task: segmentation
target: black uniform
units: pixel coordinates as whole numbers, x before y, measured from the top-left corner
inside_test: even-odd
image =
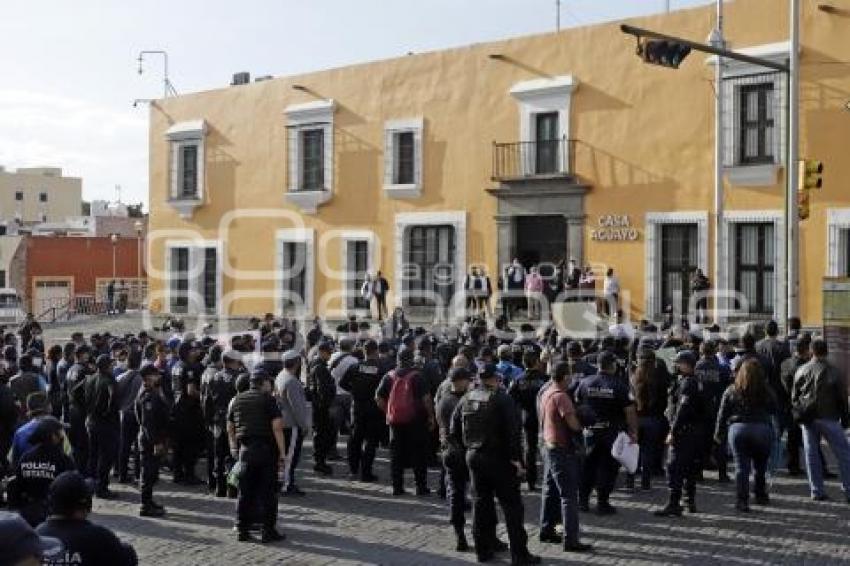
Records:
[[[205,429],[199,394],[203,367],[199,364],[190,364],[180,360],[173,367],[171,373],[172,390],[174,397],[174,404],[172,410],[172,414],[174,429],[173,439],[174,457],[174,482],[200,483],[195,474],[196,464],[199,456],[200,450],[204,443]],[[189,394],[189,384],[194,386],[195,394]]]
[[[494,497],[498,499],[504,514],[512,554],[519,562],[528,557],[527,534],[523,526],[524,510],[519,488],[520,479],[513,463],[521,461],[521,437],[515,404],[505,391],[478,385],[463,397],[453,415],[451,429],[451,435],[455,441],[466,447],[466,460],[470,471],[474,495],[473,520],[473,535],[476,551],[480,558],[489,558],[493,554],[496,535],[497,518]]]
[[[112,566],[135,566],[139,563],[136,553],[132,546],[121,542],[116,535],[106,528],[92,523],[85,519],[76,519],[57,517],[52,517],[38,527],[37,532],[40,536],[57,538],[62,542],[63,552],[51,557],[44,557],[43,566],[66,566],[70,564],[85,566],[92,565],[108,564]]]
[[[521,375],[516,379],[512,380],[508,390],[509,395],[513,398],[520,410],[522,427],[525,443],[525,454],[526,478],[529,489],[533,491],[536,487],[537,477],[537,466],[539,423],[537,411],[537,397],[541,387],[547,381],[547,376],[538,370],[532,369]]]
[[[684,485],[688,505],[693,508],[695,504],[696,482],[700,473],[702,444],[706,432],[705,427],[708,422],[708,404],[704,386],[695,375],[680,375],[676,385],[672,391],[668,409],[672,442],[670,446],[668,468],[668,485],[670,489],[670,505],[679,506]]]
[[[634,404],[634,398],[627,382],[617,376],[601,372],[595,376],[582,380],[575,392],[575,401],[578,406],[588,406],[595,416],[595,423],[590,427],[585,429],[585,436],[588,443],[588,454],[583,465],[580,489],[580,506],[587,510],[591,491],[596,487],[598,508],[601,512],[610,508],[609,497],[614,488],[619,468],[619,464],[611,454],[613,444],[619,433],[626,429],[625,409]]]
[[[463,530],[465,523],[465,496],[467,485],[469,481],[469,471],[466,463],[464,446],[451,436],[451,424],[453,414],[463,395],[450,390],[440,397],[440,399],[436,407],[436,417],[439,428],[441,444],[441,455],[447,478],[447,496],[450,512],[450,521],[459,537],[463,534]]]
[[[242,468],[239,477],[237,512],[237,529],[242,533],[246,533],[256,519],[262,523],[264,532],[274,531],[276,520],[278,502],[276,484],[277,463],[279,459],[278,448],[273,435],[272,421],[282,418],[278,405],[273,396],[258,389],[254,388],[234,396],[227,417],[228,421],[234,425],[239,446],[239,461]],[[259,509],[260,517],[253,516]]]
[[[704,436],[701,456],[703,469],[707,469],[711,458],[713,455],[719,474],[720,481],[728,481],[727,464],[727,453],[725,445],[714,445],[714,425],[716,421],[721,399],[731,380],[731,372],[720,364],[715,355],[706,358],[700,358],[695,367],[694,374],[703,386],[703,390],[706,401],[706,420],[703,426]]]
[[[65,385],[69,401],[69,411],[68,422],[70,426],[68,432],[68,438],[72,448],[72,454],[78,470],[84,474],[88,474],[89,454],[89,446],[86,423],[85,382],[91,371],[91,366],[76,363],[68,371],[66,378]]]
[[[307,397],[312,402],[314,438],[314,459],[317,466],[326,466],[327,457],[332,447],[333,435],[333,424],[331,416],[331,410],[336,394],[336,384],[328,368],[327,362],[318,356],[310,362],[306,390]]]
[[[222,497],[227,494],[226,476],[233,463],[230,455],[226,427],[227,410],[231,400],[236,395],[235,382],[239,374],[238,370],[225,368],[217,371],[213,368],[208,368],[204,374],[204,378],[201,384],[201,396],[205,421],[210,436],[212,440],[209,460],[211,477],[217,496]]]
[[[382,377],[379,373],[378,359],[367,359],[357,365],[351,367],[341,379],[339,386],[352,394],[352,429],[347,448],[350,471],[352,475],[358,474],[362,480],[375,479],[372,471],[377,447],[383,435],[384,423],[384,416],[375,400],[375,393]]]
[[[47,501],[49,488],[54,479],[62,472],[75,469],[73,461],[63,453],[61,445],[54,445],[48,442],[43,442],[26,452],[19,461],[16,470],[16,487],[18,503],[18,509],[21,515],[33,528],[47,519],[48,511]]]
[[[85,384],[86,422],[89,444],[89,471],[96,480],[96,494],[102,496],[108,493],[109,476],[111,469],[117,458],[120,439],[120,413],[115,393],[116,381],[111,372],[99,371],[87,379]]]
[[[166,441],[169,422],[169,407],[159,389],[143,389],[135,402],[135,412],[139,425],[138,440],[141,458],[141,501],[143,507],[152,505],[153,487],[158,480],[160,464],[162,455],[156,447],[159,446],[163,448]]]

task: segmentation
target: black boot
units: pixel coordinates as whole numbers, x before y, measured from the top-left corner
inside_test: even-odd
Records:
[[[456,536],[456,552],[468,552],[470,549],[464,530],[464,525],[454,525],[454,528]]]
[[[661,509],[655,511],[653,515],[660,517],[681,517],[683,513],[683,509],[680,503],[681,498],[681,494],[677,492],[671,491],[667,505]]]

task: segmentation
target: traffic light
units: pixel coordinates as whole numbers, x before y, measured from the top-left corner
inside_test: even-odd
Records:
[[[810,214],[810,194],[808,190],[803,190],[798,193],[798,219],[802,221],[806,220]]]
[[[801,189],[818,189],[822,188],[823,162],[816,160],[803,160],[803,180],[801,184]]]
[[[647,63],[673,68],[678,68],[691,51],[691,47],[679,43],[663,40],[649,40],[638,44],[637,50],[637,54]]]

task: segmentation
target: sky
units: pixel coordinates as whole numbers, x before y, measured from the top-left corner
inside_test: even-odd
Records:
[[[143,74],[138,74],[138,51],[163,49],[168,52],[170,80],[180,94],[226,86],[234,72],[250,71],[252,75],[287,75],[425,51],[554,30],[556,0],[200,0],[3,0],[0,35],[0,165],[10,168],[51,165],[62,167],[67,175],[83,177],[83,198],[115,200],[118,185],[123,203],[147,202],[148,168],[147,106],[132,107],[133,99],[162,96],[162,58],[146,58]],[[666,0],[561,0],[561,27],[570,27],[664,11]],[[712,0],[670,0],[672,9],[705,4]]]

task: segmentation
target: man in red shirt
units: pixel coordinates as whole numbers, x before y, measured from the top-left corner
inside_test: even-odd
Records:
[[[580,466],[576,448],[582,427],[577,417],[574,405],[568,394],[570,368],[566,362],[560,362],[555,366],[551,384],[541,395],[539,403],[539,412],[544,444],[544,478],[542,495],[540,537],[540,542],[563,543],[565,552],[586,552],[591,550],[591,545],[579,542],[579,526],[578,499]],[[565,535],[562,539],[555,531],[559,516],[559,507]]]

